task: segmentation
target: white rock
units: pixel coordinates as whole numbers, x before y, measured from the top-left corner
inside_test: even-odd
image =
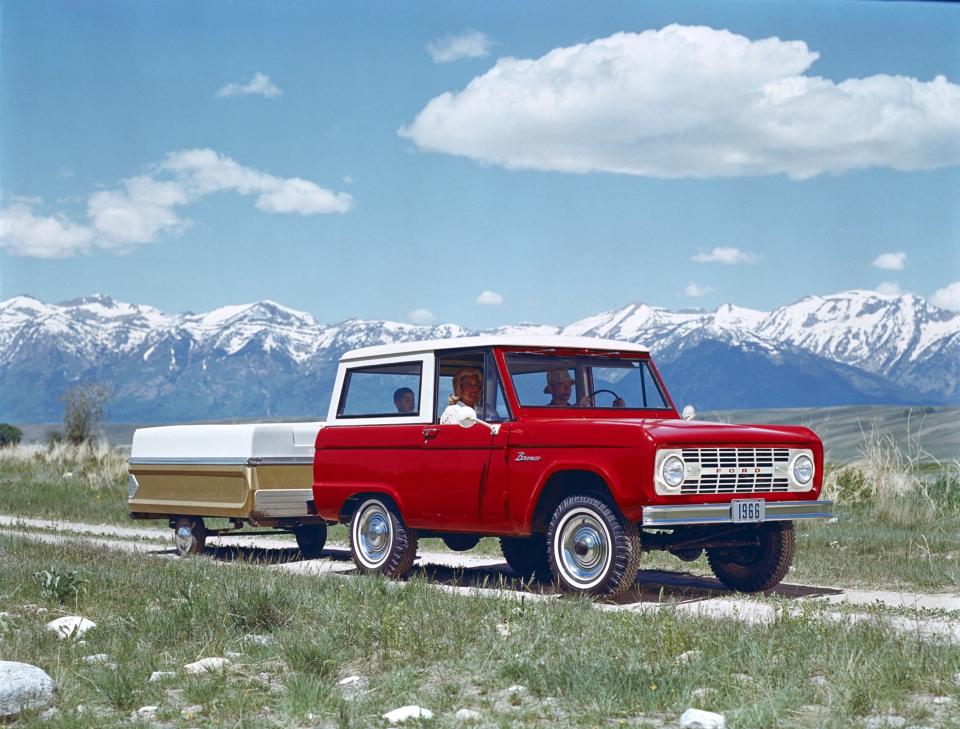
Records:
[[[506,689],[507,693],[517,694],[524,693],[527,691],[526,687],[519,685],[512,685]]]
[[[702,657],[702,652],[698,650],[690,650],[678,655],[675,660],[678,665],[685,665],[697,661]]]
[[[359,682],[362,677],[354,675],[343,678],[339,682],[338,680],[338,685],[344,686],[353,684]]]
[[[181,716],[187,719],[192,719],[194,718],[203,711],[203,705],[193,705],[185,707],[181,710]]]
[[[149,721],[154,718],[159,707],[155,705],[147,705],[140,708],[131,713],[131,721]]]
[[[936,696],[931,699],[931,703],[935,705],[948,705],[953,703],[954,701],[953,697],[947,696]]]
[[[508,625],[501,623],[496,624],[496,629],[500,636],[504,637],[508,637],[510,634],[510,630]]]
[[[680,729],[725,729],[725,719],[723,715],[707,711],[704,711],[693,708],[688,708],[681,716],[679,722]]]
[[[228,651],[224,653],[226,657],[232,659],[240,658],[242,655],[242,653],[233,651]]]
[[[252,634],[244,636],[243,642],[260,646],[268,646],[276,642],[272,636],[266,635],[260,635]]]
[[[824,688],[829,687],[829,680],[825,676],[819,675],[814,675],[809,679],[809,683],[817,687]]]
[[[864,721],[864,726],[868,729],[898,729],[907,725],[907,720],[903,717],[897,715],[889,714],[890,715],[875,716],[867,717]]]
[[[79,616],[66,616],[52,621],[46,624],[46,629],[57,634],[60,639],[78,639],[90,630],[96,627],[96,623],[86,618]]]
[[[953,681],[955,685],[960,686],[960,672],[956,673],[955,673],[953,677]]]
[[[0,718],[16,716],[22,709],[30,709],[41,708],[47,705],[53,697],[54,683],[48,674],[38,667],[28,664],[16,662],[0,661]]]
[[[40,718],[44,720],[51,720],[59,715],[59,709],[55,707],[52,707],[40,713]]]
[[[428,709],[414,705],[407,705],[383,714],[382,718],[391,723],[401,723],[411,719],[417,718],[430,719],[433,717],[433,713]]]
[[[172,678],[173,678],[177,675],[174,671],[153,671],[148,680],[149,682],[153,683]]]
[[[84,656],[82,659],[85,663],[92,664],[105,664],[109,666],[116,667],[116,664],[110,661],[110,655],[103,653]]]
[[[230,660],[224,657],[207,657],[186,665],[183,667],[189,674],[200,674],[221,669],[230,664]]]
[[[455,715],[455,720],[462,722],[476,722],[480,720],[481,716],[480,712],[470,709],[464,708],[457,711]]]

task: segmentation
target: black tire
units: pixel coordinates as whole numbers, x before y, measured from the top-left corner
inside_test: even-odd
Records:
[[[551,573],[547,555],[546,538],[544,534],[534,534],[529,537],[500,537],[500,543],[502,552],[506,561],[513,571],[520,577],[528,580],[534,577],[547,583],[551,578]]]
[[[547,534],[548,558],[555,582],[565,591],[611,598],[617,596],[634,584],[642,552],[642,548],[636,526],[625,519],[618,509],[593,496],[575,495],[562,500],[553,514]]]
[[[793,561],[795,546],[794,527],[792,522],[773,522],[756,528],[760,541],[759,546],[737,548],[707,549],[708,562],[715,576],[729,588],[743,592],[757,592],[771,589],[781,582],[786,575]]]
[[[181,557],[186,557],[203,553],[207,534],[203,519],[199,517],[179,517],[174,526],[174,537],[176,550]]]
[[[358,571],[364,574],[379,574],[393,578],[401,578],[410,570],[416,557],[418,538],[416,531],[407,528],[393,503],[378,497],[373,497],[364,500],[355,511],[350,523],[350,551]]]
[[[447,534],[442,539],[447,548],[453,551],[460,552],[468,551],[476,547],[480,540],[480,536],[473,534]]]
[[[294,533],[297,543],[302,555],[306,559],[313,559],[320,556],[327,540],[327,524],[311,524],[309,525],[302,525],[294,529]]]

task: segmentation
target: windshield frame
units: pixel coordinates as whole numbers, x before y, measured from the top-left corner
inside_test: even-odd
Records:
[[[547,415],[561,417],[599,417],[608,418],[612,416],[655,418],[678,418],[677,410],[649,353],[632,350],[619,351],[583,349],[548,348],[534,347],[497,347],[495,353],[510,406],[515,414],[525,411],[538,416]],[[515,355],[529,355],[577,360],[628,361],[641,362],[648,368],[648,372],[665,404],[665,407],[606,406],[600,405],[561,407],[544,404],[523,404],[519,398],[507,358]]]

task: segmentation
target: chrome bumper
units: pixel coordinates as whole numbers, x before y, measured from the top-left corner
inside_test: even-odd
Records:
[[[731,508],[732,504],[728,503],[692,504],[661,506],[649,506],[643,508],[641,525],[645,527],[668,527],[688,525],[717,524],[733,523]],[[764,521],[789,521],[801,519],[828,518],[833,517],[833,500],[819,500],[815,501],[766,501]]]

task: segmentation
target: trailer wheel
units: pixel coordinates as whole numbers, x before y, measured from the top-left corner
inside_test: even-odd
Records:
[[[566,591],[608,597],[619,595],[634,583],[642,550],[636,526],[624,518],[616,508],[593,496],[575,495],[562,500],[553,514],[547,535],[549,561],[556,583]]]
[[[179,517],[174,526],[174,535],[176,550],[181,557],[203,553],[207,533],[202,517]]]
[[[358,571],[364,574],[379,574],[393,578],[400,578],[410,570],[416,557],[418,539],[416,531],[407,528],[395,506],[389,502],[375,497],[364,500],[354,514],[350,528],[350,550]]]
[[[759,546],[707,550],[708,562],[716,577],[725,585],[734,590],[745,592],[757,592],[771,589],[781,582],[786,575],[793,560],[795,543],[793,522],[774,522],[756,528],[756,534],[759,539]]]
[[[294,533],[297,543],[302,555],[306,559],[313,559],[320,556],[327,540],[327,524],[311,524],[309,525],[302,525],[295,528]]]
[[[546,537],[542,534],[534,534],[529,537],[500,537],[501,550],[505,559],[512,570],[519,576],[524,579],[536,578],[546,582],[550,582],[551,574],[547,554]]]

